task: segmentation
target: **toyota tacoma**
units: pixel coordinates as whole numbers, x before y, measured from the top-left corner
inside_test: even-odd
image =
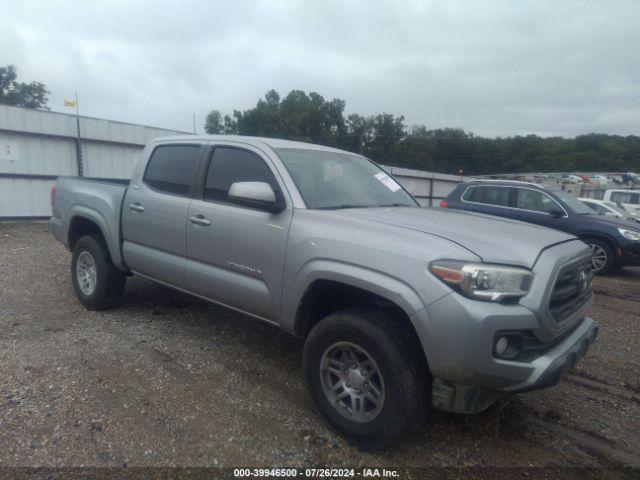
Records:
[[[431,409],[468,413],[486,410],[499,396],[553,386],[582,357],[597,335],[597,324],[585,314],[593,299],[591,253],[585,244],[572,235],[544,227],[476,213],[422,207],[388,173],[363,156],[328,147],[283,140],[236,136],[185,136],[153,140],[142,152],[129,182],[60,177],[52,190],[51,231],[72,252],[71,278],[78,300],[90,311],[116,307],[129,275],[137,275],[252,316],[304,339],[303,366],[310,393],[318,412],[333,429],[359,444],[384,445],[397,441],[423,420]]]

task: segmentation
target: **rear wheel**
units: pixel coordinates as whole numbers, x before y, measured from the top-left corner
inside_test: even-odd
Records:
[[[582,240],[591,248],[592,258],[592,269],[594,274],[599,275],[604,275],[609,273],[615,268],[615,259],[613,250],[607,242],[599,239],[588,238]]]
[[[304,370],[315,406],[327,423],[339,433],[365,447],[378,448],[394,443],[411,432],[424,418],[427,411],[426,391],[428,378],[428,372],[414,356],[414,350],[392,318],[381,312],[365,309],[349,309],[329,315],[319,322],[312,330],[305,343],[304,354]]]
[[[126,275],[116,269],[111,260],[106,244],[101,237],[94,235],[87,235],[82,237],[77,241],[73,253],[71,265],[71,273],[74,290],[78,299],[88,310],[104,310],[115,306],[120,300],[122,296],[126,279]]]

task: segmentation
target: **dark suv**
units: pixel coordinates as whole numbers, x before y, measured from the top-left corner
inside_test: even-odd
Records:
[[[513,181],[476,181],[460,184],[439,206],[499,216],[553,228],[575,235],[589,245],[592,251],[593,272],[597,274],[606,274],[614,269],[629,265],[640,265],[640,230],[637,225],[628,221],[599,216],[587,206],[566,192],[560,191],[553,191],[533,183]]]

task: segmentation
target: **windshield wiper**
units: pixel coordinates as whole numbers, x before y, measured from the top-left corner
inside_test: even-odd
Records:
[[[343,204],[331,206],[316,207],[316,209],[327,210],[347,209],[356,208],[378,208],[401,207],[408,207],[412,206],[404,203],[393,203],[391,204],[369,205],[347,204]]]
[[[354,208],[370,208],[374,206],[370,205],[366,205],[346,204],[339,204],[341,205],[328,206],[320,207],[316,207],[316,209],[327,210],[347,209]]]

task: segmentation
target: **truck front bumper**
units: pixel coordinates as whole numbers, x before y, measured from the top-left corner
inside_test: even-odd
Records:
[[[438,410],[469,414],[483,411],[494,403],[497,399],[506,394],[518,393],[550,387],[558,383],[586,353],[597,337],[598,328],[595,322],[587,317],[571,335],[546,354],[531,363],[534,368],[533,374],[526,381],[504,389],[493,389],[480,386],[457,383],[440,378],[434,378],[432,386],[432,406]]]
[[[423,343],[433,378],[432,404],[436,409],[461,413],[472,413],[484,410],[502,395],[544,388],[556,384],[584,355],[597,336],[598,328],[594,320],[585,315],[551,341],[539,343],[539,348],[524,360],[509,360],[497,357],[493,351],[498,332],[507,331],[530,332],[540,328],[536,315],[529,309],[521,305],[504,305],[467,299],[457,294],[451,294],[440,299],[418,314],[421,318],[415,323]],[[441,339],[436,343],[430,342],[429,338]]]
[[[586,317],[576,331],[571,335],[556,348],[559,350],[550,352],[550,358],[554,358],[549,365],[546,361],[542,361],[538,369],[539,373],[536,380],[532,382],[528,381],[519,386],[517,385],[503,391],[511,393],[519,393],[549,387],[558,383],[562,377],[570,371],[573,367],[586,353],[589,347],[595,342],[598,332],[597,324],[591,318]]]

